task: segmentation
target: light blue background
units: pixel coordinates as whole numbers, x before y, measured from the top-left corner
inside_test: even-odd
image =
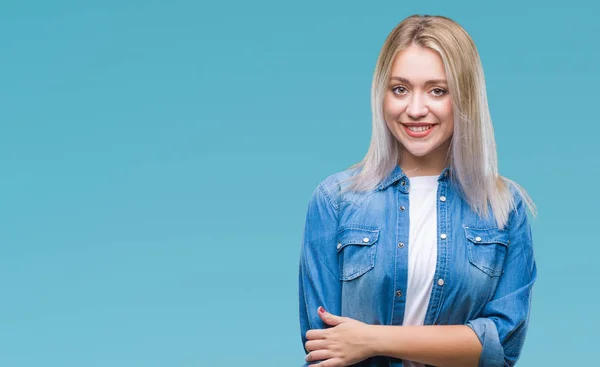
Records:
[[[297,266],[303,222],[309,195],[321,179],[358,161],[366,152],[370,137],[370,83],[377,56],[388,32],[402,19],[414,13],[440,14],[454,18],[471,33],[481,53],[498,145],[501,173],[521,183],[537,202],[540,213],[533,225],[539,280],[534,288],[532,320],[519,366],[592,365],[597,358],[598,302],[598,208],[600,204],[597,187],[600,80],[597,19],[599,11],[580,1],[559,2],[507,1],[486,5],[476,1],[284,2],[278,1],[205,3],[194,1],[3,1],[0,7],[0,366],[299,366],[303,359],[297,312]]]

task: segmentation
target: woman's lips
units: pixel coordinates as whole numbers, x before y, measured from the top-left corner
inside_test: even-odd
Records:
[[[423,138],[429,135],[433,130],[436,126],[435,124],[414,124],[408,125],[402,124],[403,127],[405,131],[410,137],[419,138]],[[417,131],[411,130],[408,126],[415,128]]]

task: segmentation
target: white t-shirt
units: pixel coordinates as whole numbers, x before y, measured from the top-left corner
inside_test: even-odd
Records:
[[[433,285],[437,258],[437,216],[436,205],[437,201],[438,176],[417,176],[410,177],[409,206],[408,281],[406,296],[406,305],[403,325],[412,326],[419,326],[423,325]],[[406,367],[424,367],[424,364],[404,360],[402,364]]]

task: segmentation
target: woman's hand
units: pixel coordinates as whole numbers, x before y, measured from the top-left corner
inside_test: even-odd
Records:
[[[346,317],[342,317],[330,314],[321,307],[319,307],[318,314],[325,323],[334,327],[323,329],[316,329],[310,330],[305,334],[308,340],[305,346],[309,353],[306,357],[306,362],[317,361],[323,361],[312,366],[327,367],[344,367],[357,363],[374,355],[372,330],[368,324]]]

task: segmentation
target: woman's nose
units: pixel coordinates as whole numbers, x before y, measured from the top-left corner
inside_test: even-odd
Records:
[[[410,100],[406,110],[407,115],[412,119],[418,120],[418,119],[422,118],[427,115],[428,111],[423,97],[416,94],[413,94]]]

